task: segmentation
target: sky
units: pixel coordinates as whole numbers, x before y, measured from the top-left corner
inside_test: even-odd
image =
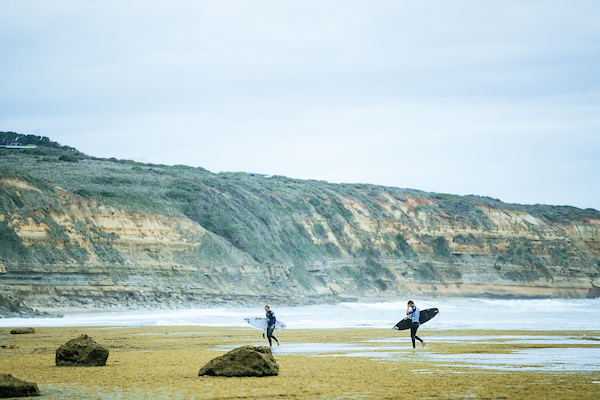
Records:
[[[214,172],[242,171],[342,183],[366,183],[444,193],[490,196],[509,203],[566,205],[600,210],[600,3],[596,1],[420,1],[289,1],[285,0],[195,1],[70,1],[0,0],[0,130],[44,136],[93,156],[142,159],[158,164],[180,164],[202,167]]]

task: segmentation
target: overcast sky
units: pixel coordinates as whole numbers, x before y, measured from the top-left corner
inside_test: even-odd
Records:
[[[46,136],[96,157],[145,158],[154,163],[200,166],[214,172],[245,171],[335,182],[360,182],[446,193],[486,195],[513,203],[570,205],[600,209],[600,1],[398,1],[288,1],[276,0],[264,1],[42,1],[0,0],[0,130]]]

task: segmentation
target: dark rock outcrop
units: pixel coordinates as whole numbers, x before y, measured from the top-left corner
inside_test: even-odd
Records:
[[[592,284],[592,286],[589,290],[587,294],[586,298],[591,299],[595,299],[600,297],[600,287],[597,286]]]
[[[25,328],[16,328],[12,329],[10,333],[13,334],[33,334],[36,332],[34,327],[27,327]]]
[[[23,303],[23,301],[19,299],[12,296],[0,293],[0,318],[5,317],[5,318],[24,317],[46,317],[53,316],[48,313],[32,309]]]
[[[38,387],[35,383],[23,381],[16,378],[9,374],[0,374],[0,398],[19,397],[36,396],[40,395]]]
[[[56,366],[105,366],[109,354],[109,350],[95,342],[92,338],[87,335],[82,335],[79,337],[69,341],[57,349],[56,354]]]
[[[199,376],[207,375],[214,376],[239,377],[251,377],[274,376],[279,375],[279,367],[272,354],[271,349],[264,347],[245,346],[233,350],[222,356],[213,359],[203,366],[199,372]]]

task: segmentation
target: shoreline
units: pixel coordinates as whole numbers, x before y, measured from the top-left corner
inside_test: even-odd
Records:
[[[100,313],[138,311],[146,312],[153,311],[178,311],[192,309],[212,308],[216,307],[237,308],[253,307],[262,308],[266,303],[278,308],[285,307],[298,307],[315,306],[338,305],[342,303],[359,303],[363,304],[392,303],[404,301],[404,298],[417,298],[428,301],[469,301],[473,299],[482,300],[518,300],[522,301],[551,300],[593,300],[600,299],[600,297],[590,297],[572,296],[556,297],[549,295],[524,294],[524,292],[519,292],[504,294],[483,293],[453,293],[449,295],[406,295],[401,298],[397,295],[387,296],[345,296],[339,295],[306,297],[302,301],[288,302],[273,298],[259,298],[249,295],[241,297],[251,299],[251,301],[230,301],[224,300],[208,302],[196,302],[189,304],[178,303],[174,304],[164,303],[144,303],[130,304],[118,307],[113,304],[107,307],[77,306],[72,305],[57,307],[39,306],[35,305],[29,306],[35,311],[57,314]]]
[[[406,397],[418,399],[498,398],[557,399],[596,399],[600,391],[600,370],[588,363],[567,366],[549,363],[544,357],[536,356],[514,365],[513,354],[549,354],[556,357],[563,353],[578,353],[594,355],[600,353],[600,331],[445,330],[422,332],[427,348],[413,350],[408,332],[383,329],[331,329],[313,330],[301,329],[285,330],[276,334],[283,345],[272,352],[280,367],[280,375],[275,377],[247,378],[197,377],[198,370],[207,362],[233,348],[245,345],[266,345],[260,330],[243,327],[167,326],[117,327],[97,326],[93,327],[40,327],[32,335],[9,335],[10,328],[0,328],[0,373],[9,373],[20,379],[36,382],[46,399],[74,398],[78,399],[101,398],[147,399],[162,398],[201,399],[224,398],[258,398],[277,397],[305,399],[357,398],[391,398]],[[87,334],[111,351],[105,367],[56,367],[54,363],[55,349],[80,334]],[[476,357],[497,359],[497,365],[473,364]]]
[[[480,329],[487,330],[509,330],[517,328],[524,331],[600,330],[600,300],[515,300],[445,299],[417,299],[421,309],[438,308],[440,312],[436,317],[422,326],[419,330],[431,330],[435,331]],[[218,307],[202,308],[135,310],[107,310],[72,308],[66,309],[62,318],[0,318],[0,327],[58,327],[81,326],[201,326],[246,327],[245,319],[264,315],[263,307],[234,307],[223,305]],[[334,328],[369,329],[390,329],[406,315],[405,303],[395,298],[395,302],[371,303],[343,303],[336,305],[289,307],[273,306],[279,319],[287,325],[287,329],[330,329]],[[566,314],[582,316],[571,321],[565,321],[559,317]],[[527,317],[516,319],[525,309]]]

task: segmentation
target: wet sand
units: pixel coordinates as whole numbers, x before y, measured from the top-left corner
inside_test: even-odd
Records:
[[[0,329],[0,373],[10,373],[18,378],[37,383],[44,399],[183,399],[244,398],[353,399],[357,398],[408,399],[600,399],[600,371],[564,367],[552,372],[539,367],[537,359],[533,358],[530,365],[512,366],[508,370],[497,366],[473,365],[469,357],[475,355],[491,356],[525,350],[537,350],[552,353],[554,349],[595,352],[600,348],[600,332],[530,331],[420,331],[428,346],[413,350],[408,333],[384,329],[287,330],[276,333],[283,346],[272,351],[280,367],[280,375],[275,377],[247,378],[197,377],[198,370],[211,359],[239,346],[265,344],[261,331],[249,328],[178,327],[100,327],[36,328],[36,334],[11,336],[9,327]],[[67,341],[86,333],[111,351],[105,367],[56,367],[54,360],[56,349]],[[546,338],[542,340],[518,340],[532,337]]]

